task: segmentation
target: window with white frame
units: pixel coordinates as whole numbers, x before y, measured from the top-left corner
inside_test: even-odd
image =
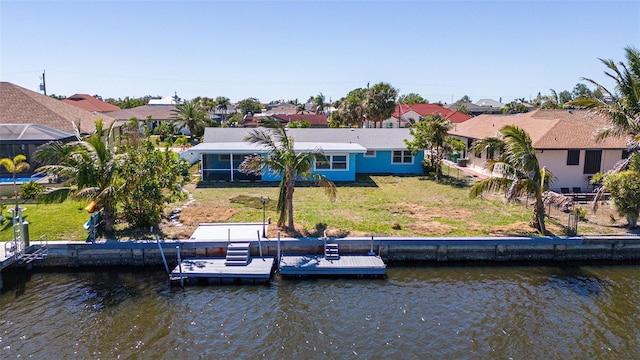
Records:
[[[406,150],[395,150],[393,151],[392,162],[394,164],[412,164],[413,162],[413,156],[410,151]]]
[[[365,154],[364,153],[364,157],[376,157],[376,151],[374,150],[367,150]]]
[[[326,155],[327,161],[316,161],[315,166],[316,170],[346,170],[348,167],[348,160],[347,155]]]

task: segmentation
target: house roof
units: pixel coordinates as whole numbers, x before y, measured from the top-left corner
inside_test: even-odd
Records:
[[[188,151],[214,153],[220,153],[225,154],[231,152],[237,153],[242,152],[247,153],[266,152],[267,148],[243,141],[236,142],[201,143],[188,149],[190,150]],[[294,142],[294,151],[298,152],[303,151],[313,151],[319,149],[326,153],[365,153],[367,149],[358,144],[346,143],[305,142]]]
[[[322,114],[273,114],[268,117],[277,119],[285,126],[289,123],[295,121],[308,121],[311,127],[328,127],[329,123],[326,115]],[[242,125],[246,127],[255,127],[259,126],[258,120],[263,117],[247,117]]]
[[[288,134],[294,138],[294,144],[301,143],[305,143],[316,144],[320,143],[351,144],[358,144],[368,150],[397,150],[406,149],[405,139],[412,139],[408,128],[383,128],[371,129],[359,128],[355,129],[347,128],[293,128],[286,130]],[[205,128],[204,143],[244,142],[244,139],[255,129],[247,128]]]
[[[436,114],[440,114],[453,123],[457,123],[464,122],[472,117],[460,112],[446,108],[437,104],[397,104],[392,117],[403,120],[405,120],[399,117],[412,110],[422,116],[426,116]]]
[[[480,99],[474,103],[479,106],[486,106],[490,107],[501,108],[505,106],[505,104],[504,104],[499,101],[498,101],[491,99]]]
[[[75,94],[63,100],[63,102],[80,108],[88,111],[103,112],[109,112],[121,110],[118,106],[105,102],[87,94]]]
[[[457,102],[444,106],[451,110],[456,110],[461,107],[465,107],[470,113],[480,114],[485,113],[501,113],[501,109],[487,105],[483,106],[468,102]]]
[[[124,109],[117,111],[108,113],[108,115],[118,120],[128,120],[134,117],[140,120],[146,120],[150,115],[152,120],[169,120],[174,118],[173,111],[177,107],[173,106],[145,105],[137,107],[128,109]]]
[[[95,120],[99,118],[103,119],[105,126],[111,125],[116,119],[104,114],[97,114],[65,103],[57,99],[47,96],[38,93],[8,82],[0,82],[0,123],[7,124],[37,124],[71,133],[75,133],[75,127],[79,125],[79,131],[82,133],[91,133],[95,131]]]
[[[596,142],[594,134],[597,130],[610,124],[607,119],[585,110],[546,110],[540,109],[531,112],[511,115],[480,115],[457,125],[449,134],[475,139],[496,136],[499,130],[506,125],[515,125],[526,131],[532,139],[533,146],[537,149],[622,149],[626,148],[626,139],[620,138],[610,138],[600,142]]]
[[[74,133],[67,132],[37,124],[0,124],[0,137],[3,141],[14,142],[35,141],[44,142],[67,139],[75,137]]]
[[[149,100],[148,105],[155,106],[167,106],[176,105],[176,101],[174,97],[170,96],[166,96],[159,99],[151,99]]]

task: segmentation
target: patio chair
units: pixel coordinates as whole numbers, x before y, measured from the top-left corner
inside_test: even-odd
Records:
[[[567,187],[561,187],[561,193],[564,195],[569,194],[571,193],[569,188]]]

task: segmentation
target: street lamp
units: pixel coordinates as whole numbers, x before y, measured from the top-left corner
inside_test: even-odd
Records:
[[[266,203],[268,200],[269,199],[262,196],[259,198],[263,208],[263,226],[262,237],[266,239]]]

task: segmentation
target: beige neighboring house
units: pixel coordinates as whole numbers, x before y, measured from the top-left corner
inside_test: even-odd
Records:
[[[512,115],[480,115],[464,122],[456,124],[450,134],[464,141],[468,148],[475,140],[498,135],[499,130],[506,125],[515,125],[525,130],[531,138],[540,166],[545,166],[557,177],[551,188],[559,192],[564,188],[572,191],[575,186],[586,192],[593,190],[593,185],[589,183],[594,173],[610,171],[622,158],[627,156],[625,138],[610,138],[600,142],[595,141],[594,133],[599,129],[608,125],[608,120],[585,110],[540,110]],[[489,155],[484,153],[477,157],[467,152],[463,153],[463,158],[468,158],[466,165],[489,176],[484,168]]]
[[[164,122],[174,121],[175,117],[174,110],[175,112],[176,107],[172,105],[145,105],[128,109],[124,109],[108,113],[108,115],[114,118],[119,122],[124,123],[128,122],[131,118],[135,118],[146,125],[151,131]]]

